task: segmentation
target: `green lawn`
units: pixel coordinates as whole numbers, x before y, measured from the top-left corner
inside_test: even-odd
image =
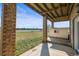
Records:
[[[16,32],[16,55],[19,55],[30,49],[34,47],[40,43],[41,43],[42,39],[42,35],[43,37],[42,32],[43,31],[27,31],[25,32]]]

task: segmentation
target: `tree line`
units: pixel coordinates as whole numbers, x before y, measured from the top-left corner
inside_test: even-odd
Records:
[[[16,30],[42,30],[42,28],[16,28]]]

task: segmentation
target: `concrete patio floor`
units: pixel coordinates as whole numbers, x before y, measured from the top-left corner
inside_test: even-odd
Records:
[[[42,43],[37,46],[22,54],[19,56],[73,56],[77,54],[75,52],[71,47],[59,44],[47,43]]]

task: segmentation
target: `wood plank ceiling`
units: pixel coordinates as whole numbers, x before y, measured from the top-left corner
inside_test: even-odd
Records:
[[[71,14],[72,10],[74,6],[73,2],[72,4],[68,3],[60,3],[62,4],[58,3],[26,3],[24,4],[28,6],[38,13],[43,16],[46,15],[50,21],[56,22],[59,21],[65,21],[70,20],[68,19]]]

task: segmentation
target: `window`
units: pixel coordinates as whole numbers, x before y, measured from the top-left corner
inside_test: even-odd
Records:
[[[63,21],[61,22],[54,22],[54,28],[69,28],[69,21]]]

